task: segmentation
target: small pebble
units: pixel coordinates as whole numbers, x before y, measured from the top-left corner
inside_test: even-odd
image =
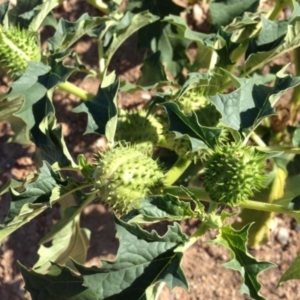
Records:
[[[284,227],[279,227],[277,232],[276,234],[276,238],[279,243],[283,246],[286,246],[288,244],[289,240],[289,234],[288,230]]]

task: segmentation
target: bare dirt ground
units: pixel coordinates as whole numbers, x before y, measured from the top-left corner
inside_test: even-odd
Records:
[[[188,292],[178,288],[171,292],[166,286],[159,300],[172,299],[180,300],[197,299],[202,300],[230,299],[235,300],[250,299],[246,296],[240,295],[239,290],[241,282],[238,273],[224,268],[219,265],[230,260],[230,254],[226,249],[208,244],[206,241],[214,238],[217,233],[210,231],[185,253],[182,266],[186,274],[190,287]],[[38,242],[49,229],[54,220],[58,218],[58,207],[48,210],[12,234],[2,245],[0,249],[0,300],[14,300],[23,299],[23,292],[24,283],[17,267],[17,260],[29,268],[37,261]],[[299,281],[290,281],[277,288],[278,280],[300,251],[299,237],[300,233],[296,223],[288,217],[279,215],[275,219],[274,231],[269,242],[265,245],[254,250],[249,250],[256,258],[275,262],[278,266],[263,273],[260,277],[262,284],[262,294],[269,300],[285,299],[290,300],[300,299],[300,288]],[[100,259],[113,259],[117,252],[118,246],[111,212],[101,204],[94,202],[85,209],[81,221],[83,227],[89,228],[92,232],[91,240],[86,265],[101,265]],[[101,139],[95,135],[82,136],[86,120],[85,115],[72,113],[71,109],[79,104],[79,99],[58,91],[55,95],[54,102],[58,113],[57,118],[63,126],[67,144],[73,156],[83,153],[89,156],[94,152],[98,150],[101,144]],[[30,157],[34,150],[33,146],[25,146],[5,143],[12,134],[8,123],[0,123],[0,186],[10,178],[22,179],[35,169]],[[134,82],[137,78],[142,60],[141,55],[134,53],[136,36],[132,36],[117,53],[111,66],[121,78]],[[57,15],[74,21],[85,10],[94,16],[99,13],[82,1],[72,1],[56,10]],[[80,55],[83,62],[93,69],[97,67],[97,57],[89,52],[96,49],[89,39],[84,38],[75,45],[75,49]],[[148,98],[148,94],[138,93],[134,95],[124,95],[119,99],[122,106],[129,106],[142,105]],[[90,92],[96,92],[99,84],[98,80],[90,79],[82,82],[80,76],[71,79]],[[9,203],[7,196],[1,196],[0,201],[0,221],[2,221],[8,211]],[[197,220],[189,220],[181,224],[185,232],[192,234],[199,224]],[[157,230],[162,233],[165,227],[161,225]],[[201,22],[197,25],[201,27]]]

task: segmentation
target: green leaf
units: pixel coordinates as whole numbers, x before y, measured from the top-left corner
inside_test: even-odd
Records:
[[[141,28],[158,20],[158,18],[147,11],[142,12],[137,14],[133,14],[129,12],[125,13],[122,19],[118,21],[117,25],[113,24],[110,26],[114,25],[111,30],[106,36],[106,40],[105,47],[107,43],[110,46],[106,47],[101,60],[105,61],[105,65],[108,66],[113,56],[119,48],[130,36]],[[98,36],[101,37],[102,35]]]
[[[187,24],[184,19],[179,16],[171,16],[165,17],[163,21],[168,23],[173,26],[170,28],[166,28],[164,32],[166,42],[162,40],[160,49],[163,55],[162,60],[167,63],[171,64],[168,69],[172,70],[171,66],[177,63],[179,68],[181,66],[188,67],[192,71],[197,71],[201,68],[210,68],[212,61],[214,57],[214,46],[219,37],[214,34],[206,34],[198,32],[191,30]],[[186,49],[192,42],[196,43],[198,50],[193,62],[191,66],[189,62],[181,52],[186,50]],[[174,43],[177,47],[177,49],[173,47]],[[170,45],[171,49],[165,48]]]
[[[261,19],[261,12],[251,13],[248,12],[244,13],[242,17],[238,17],[234,19],[231,23],[224,28],[224,31],[232,33],[230,40],[233,42],[238,43],[246,42],[253,34],[254,30],[256,30],[257,26]]]
[[[181,232],[179,225],[175,223],[174,226],[169,226],[167,233],[163,236],[159,236],[155,231],[149,232],[143,230],[135,224],[131,225],[123,222],[115,218],[117,231],[117,235],[120,241],[120,245],[116,260],[112,262],[106,261],[102,261],[102,268],[87,268],[81,265],[75,263],[76,267],[83,277],[85,286],[92,290],[99,299],[146,299],[145,292],[148,287],[156,282],[164,281],[168,284],[171,290],[177,286],[187,288],[187,283],[184,274],[180,267],[182,256],[182,252],[174,252],[175,248],[186,241],[187,237]]]
[[[38,251],[38,254],[40,257],[33,267],[34,270],[38,272],[43,273],[51,267],[51,261],[63,265],[69,262],[71,258],[82,264],[85,263],[87,252],[89,245],[90,234],[90,230],[84,228],[80,228],[79,221],[80,216],[78,214],[76,217],[72,218],[73,212],[76,208],[70,206],[65,212],[63,216],[63,222],[58,222],[61,227],[57,234],[55,234],[50,247],[46,247],[41,245]],[[65,220],[69,220],[71,218],[73,219],[66,224]]]
[[[21,97],[16,97],[14,98],[0,100],[0,122],[3,121],[8,121],[13,123],[14,122],[13,119],[9,119],[13,117],[13,114],[20,110],[23,104],[23,98]]]
[[[47,90],[44,81],[50,68],[39,62],[29,62],[26,72],[16,81],[12,83],[11,88],[7,96],[8,101],[18,98],[19,100],[23,99],[23,105],[9,120],[15,135],[9,140],[11,141],[26,144],[31,142],[30,136],[30,132],[37,130],[39,123],[47,113],[49,111],[53,111],[53,106],[48,101],[46,97]]]
[[[167,81],[166,73],[165,72],[164,67],[160,60],[160,52],[156,52],[145,59],[142,67],[141,68],[142,76],[138,79],[137,84],[143,87],[149,88],[149,89],[155,85],[159,82],[163,81]]]
[[[259,0],[242,0],[244,1],[236,0],[215,0],[210,5],[210,9],[211,23],[219,27],[222,26],[227,25],[232,22],[233,18],[240,16],[246,12],[255,12],[257,9],[259,4]]]
[[[195,88],[199,88],[199,87],[203,88],[203,95],[207,96],[214,95],[216,94],[222,84],[224,79],[225,73],[222,69],[216,68],[212,69],[214,70],[209,70],[205,73],[193,72],[189,73],[187,79],[183,85],[179,92],[178,97],[180,97],[188,90]]]
[[[60,207],[62,218],[58,221],[52,226],[47,234],[40,240],[39,244],[44,244],[50,241],[66,226],[70,223],[73,222],[76,217],[81,214],[82,210],[92,201],[96,198],[96,193],[94,192],[90,194],[86,194],[80,191],[75,191],[72,195],[68,195],[64,197],[63,201],[60,201]]]
[[[9,213],[5,221],[7,223],[12,221],[15,217],[19,215],[24,204],[32,203],[33,204],[45,204],[49,205],[50,196],[51,196],[53,188],[58,184],[62,184],[63,183],[59,175],[52,170],[50,165],[45,162],[40,169],[38,174],[38,178],[33,177],[31,182],[25,182],[24,185],[25,190],[21,192],[16,191],[18,190],[11,189],[10,194],[12,200]]]
[[[72,180],[63,181],[59,174],[55,173],[45,161],[44,164],[40,169],[38,174],[32,174],[27,177],[26,181],[19,185],[14,181],[11,182],[11,186],[6,186],[5,189],[9,188],[11,199],[10,210],[8,215],[5,220],[5,224],[1,224],[0,229],[0,244],[3,240],[3,239],[23,225],[31,220],[44,211],[60,199],[76,190],[80,189],[80,185]]]
[[[39,28],[40,28],[48,14],[57,6],[63,1],[61,0],[49,0],[39,5],[34,8],[34,13],[35,15],[31,21],[30,25],[29,26],[29,30],[36,32],[37,32]]]
[[[51,68],[51,72],[49,80],[49,86],[55,86],[61,82],[65,82],[70,76],[76,72],[81,72],[91,74],[94,72],[92,70],[88,70],[81,62],[77,54],[70,49],[69,49],[63,52],[55,52],[48,56],[48,63]],[[72,60],[72,65],[65,64],[66,59]]]
[[[181,111],[176,103],[167,102],[160,105],[165,108],[169,118],[170,125],[169,130],[175,133],[177,139],[184,135],[188,135],[191,141],[192,149],[194,151],[201,149],[205,149],[214,148],[219,139],[223,129],[205,127],[200,125],[199,125],[196,114],[192,111],[192,115],[187,116]]]
[[[289,280],[296,279],[300,280],[300,253],[293,262],[291,266],[287,269],[280,279],[278,284],[280,285],[285,282]]]
[[[65,299],[74,300],[99,300],[99,298],[94,294],[92,290],[84,286],[82,277],[78,276],[69,269],[67,267],[63,267],[53,263],[50,268],[48,274],[40,274],[28,269],[24,266],[18,262],[18,266],[23,277],[25,282],[25,289],[30,292],[32,300],[51,300],[55,299],[60,300],[67,300]]]
[[[259,292],[261,286],[257,279],[257,277],[262,271],[266,270],[275,266],[275,265],[269,262],[265,261],[258,261],[247,252],[246,245],[249,230],[251,223],[243,228],[239,231],[234,230],[230,225],[226,225],[220,229],[220,233],[217,237],[212,243],[217,244],[223,245],[231,251],[231,261],[222,265],[227,268],[239,271],[242,277],[242,286],[240,290],[242,294],[247,293],[252,299],[259,300],[265,299]]]
[[[94,29],[110,19],[106,17],[91,17],[85,12],[76,22],[72,22],[62,19],[59,21],[56,32],[54,36],[48,40],[49,46],[49,50],[57,52],[63,52],[67,50],[79,39],[83,36],[87,34],[92,34]]]
[[[140,208],[133,210],[126,216],[122,219],[127,222],[132,223],[148,223],[161,221],[168,220],[173,221],[178,220],[183,220],[188,218],[192,218],[198,215],[192,211],[189,203],[181,201],[176,197],[168,194],[163,196],[150,196],[142,200]]]
[[[91,100],[83,103],[73,109],[73,112],[78,113],[85,112],[88,116],[88,121],[85,133],[97,133],[101,135],[105,135],[109,143],[113,144],[117,123],[117,94],[119,86],[119,82],[116,78],[115,74],[111,72],[111,74],[103,79],[102,85],[99,89],[97,95]]]
[[[255,85],[252,79],[246,79],[242,78],[236,79],[239,81],[240,87],[228,94],[219,94],[208,97],[222,115],[220,122],[226,126],[235,130],[241,130],[255,127],[259,124],[261,120],[276,113],[273,107],[285,91],[300,84],[300,77],[293,77],[290,75],[283,74],[283,70],[277,73],[276,79],[273,87],[262,85]]]
[[[249,74],[260,67],[267,64],[274,59],[279,56],[300,46],[300,19],[299,15],[291,21],[287,27],[287,30],[283,40],[281,43],[273,43],[272,48],[266,51],[260,51],[249,55],[246,60],[242,68],[244,76],[245,75]]]
[[[36,163],[40,165],[43,160],[45,160],[52,165],[56,163],[57,165],[62,166],[71,166],[75,168],[76,164],[73,159],[67,148],[64,138],[61,125],[57,126],[55,117],[52,113],[44,118],[41,122],[39,127],[40,131],[38,132],[33,131],[33,136],[36,146],[36,150],[34,155],[34,159]]]
[[[43,0],[34,0],[30,1],[24,0],[18,0],[16,5],[11,9],[9,10],[8,14],[9,20],[9,24],[12,24],[21,28],[28,28],[31,21],[34,17],[35,15],[34,8],[38,6],[43,3]]]

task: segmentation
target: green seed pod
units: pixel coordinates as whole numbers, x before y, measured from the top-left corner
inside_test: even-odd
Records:
[[[237,205],[242,201],[246,200],[254,194],[254,192],[259,190],[264,187],[265,176],[263,174],[265,166],[264,165],[264,156],[260,153],[256,152],[252,147],[244,146],[240,143],[231,143],[229,144],[221,144],[216,147],[206,162],[206,171],[204,175],[204,186],[211,199],[216,202],[229,205]]]
[[[195,88],[188,91],[179,98],[175,99],[175,103],[177,103],[183,112],[187,115],[194,111],[198,118],[199,123],[203,126],[211,127],[215,127],[219,122],[221,116],[216,107],[212,104],[210,102],[202,93],[200,89]]]
[[[176,99],[175,100],[175,101],[179,106],[184,113],[186,114],[190,114],[192,112],[190,111],[195,111],[199,109],[207,104],[207,98],[203,96],[201,92],[198,88],[193,88],[195,89],[191,89],[186,92],[180,97]]]
[[[140,199],[145,197],[152,191],[163,186],[163,178],[164,176],[157,163],[157,162],[138,149],[131,147],[118,147],[100,153],[96,158],[95,163],[95,170],[93,176],[94,186],[99,192],[100,197],[102,201],[108,204],[117,211],[123,213],[128,213],[131,209],[140,207]]]
[[[162,130],[162,126],[154,116],[150,114],[147,117],[147,111],[143,110],[136,110],[132,112],[122,110],[119,112],[119,116],[116,133],[115,137],[117,141],[125,140],[131,144],[136,145],[140,149],[147,152],[147,153],[152,154],[159,140],[159,134]]]
[[[6,71],[9,76],[14,77],[18,77],[24,73],[28,65],[28,61],[40,61],[41,57],[39,44],[38,43],[37,34],[24,29],[20,29],[16,27],[12,26],[8,29],[6,29],[0,26],[0,64],[2,68]]]

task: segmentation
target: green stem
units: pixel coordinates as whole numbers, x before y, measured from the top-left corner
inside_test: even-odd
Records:
[[[290,0],[286,1],[287,0],[276,0],[275,3],[275,5],[273,9],[269,14],[267,17],[268,19],[272,21],[276,20],[279,15],[284,8],[289,4]]]
[[[100,11],[108,15],[110,12],[108,5],[104,3],[101,0],[100,4],[95,0],[88,0],[86,1]]]
[[[288,214],[294,217],[298,217],[298,219],[300,215],[300,211],[298,211],[292,210],[280,205],[269,203],[262,202],[251,200],[245,200],[239,204],[239,207],[244,208],[255,210],[270,212],[281,213]],[[177,196],[183,199],[190,199],[188,195],[179,187],[175,186],[168,186],[164,188],[164,193],[169,193],[173,195]],[[203,188],[188,188],[188,190],[196,196],[199,200],[209,202],[213,202]]]
[[[71,171],[80,172],[80,169],[79,168],[69,167],[63,167],[59,168],[53,170],[60,172],[58,171]]]
[[[299,85],[294,88],[292,96],[290,102],[291,100],[292,112],[292,121],[295,122],[297,118],[298,108],[300,101],[300,85]],[[293,50],[293,59],[295,67],[295,76],[300,76],[300,47],[298,47]]]
[[[74,95],[85,101],[91,100],[91,99],[96,96],[80,88],[74,84],[70,82],[66,81],[58,84],[58,88],[64,91]]]
[[[264,141],[253,131],[252,131],[250,135],[251,139],[259,146],[262,147],[266,147],[266,145]]]
[[[209,228],[209,227],[206,222],[202,222],[200,226],[189,239],[184,245],[180,245],[180,246],[176,248],[175,252],[181,252],[183,253],[194,244],[195,244],[200,237],[206,233]]]
[[[164,183],[166,185],[172,185],[183,173],[189,166],[191,164],[191,160],[184,159],[182,158],[178,158],[177,160],[170,170],[165,174]]]

